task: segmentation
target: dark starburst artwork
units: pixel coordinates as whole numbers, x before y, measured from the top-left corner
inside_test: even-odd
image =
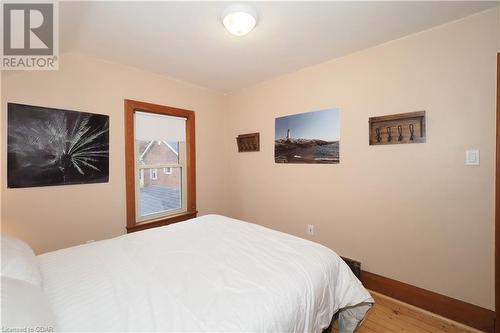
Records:
[[[89,113],[18,104],[8,103],[8,157],[7,161],[8,181],[8,188],[14,188],[108,182],[109,176],[109,116]]]

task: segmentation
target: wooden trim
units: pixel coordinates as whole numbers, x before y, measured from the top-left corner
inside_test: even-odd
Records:
[[[127,227],[127,232],[129,233],[143,230],[151,228],[163,226],[187,220],[193,218],[197,216],[197,211],[193,211],[195,212],[188,212],[177,215],[164,219],[152,222],[140,224],[138,224],[132,227]]]
[[[412,305],[469,326],[489,333],[493,333],[495,329],[495,312],[472,304],[430,291],[408,284],[381,276],[370,272],[362,271],[361,278],[362,283],[366,288]]]
[[[192,212],[196,211],[196,173],[195,134],[195,117],[193,111],[189,111],[190,115],[188,118],[186,123],[187,127],[186,131],[187,149],[187,169],[188,181],[187,185],[188,189],[187,206],[187,211]]]
[[[394,114],[382,116],[371,117],[368,119],[372,122],[388,121],[404,119],[409,118],[418,118],[425,117],[425,111],[414,111],[416,112],[411,112]]]
[[[192,111],[166,106],[125,99],[124,103],[125,115],[125,158],[126,178],[127,232],[131,232],[173,223],[196,217],[196,193],[195,128],[195,113]],[[160,220],[138,224],[136,220],[135,197],[135,160],[134,143],[135,139],[134,126],[134,112],[137,110],[159,114],[186,118],[186,126],[187,154],[186,158],[187,190],[187,212]]]
[[[495,299],[496,321],[497,324],[495,332],[500,333],[500,52],[497,55],[497,101],[496,124],[496,161],[495,184]]]
[[[126,184],[127,227],[128,228],[134,227],[136,222],[135,215],[136,217],[135,206],[135,173],[134,140],[135,136],[134,125],[134,105],[127,100],[125,100],[125,162]]]

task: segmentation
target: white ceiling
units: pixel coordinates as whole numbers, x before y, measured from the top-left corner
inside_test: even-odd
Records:
[[[220,14],[230,2],[60,2],[60,46],[62,52],[74,51],[129,65],[224,92],[237,90],[258,82],[417,32],[493,7],[499,2],[445,2],[247,2],[256,8],[259,16],[256,28],[248,36],[238,37],[230,35],[223,27],[220,21]]]

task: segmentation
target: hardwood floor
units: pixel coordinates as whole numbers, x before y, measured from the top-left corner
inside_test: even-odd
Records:
[[[358,333],[391,333],[395,332],[402,333],[440,333],[444,332],[455,333],[474,333],[479,331],[435,315],[407,304],[398,301],[383,295],[370,291],[376,303],[373,308],[369,311],[367,317],[357,332]],[[331,332],[338,333],[336,322]]]

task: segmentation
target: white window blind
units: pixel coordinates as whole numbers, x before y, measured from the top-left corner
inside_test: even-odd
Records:
[[[181,117],[168,116],[150,113],[139,112],[135,112],[135,136],[137,140],[142,140],[146,141],[153,140],[159,140],[179,142],[186,142],[186,119]]]

